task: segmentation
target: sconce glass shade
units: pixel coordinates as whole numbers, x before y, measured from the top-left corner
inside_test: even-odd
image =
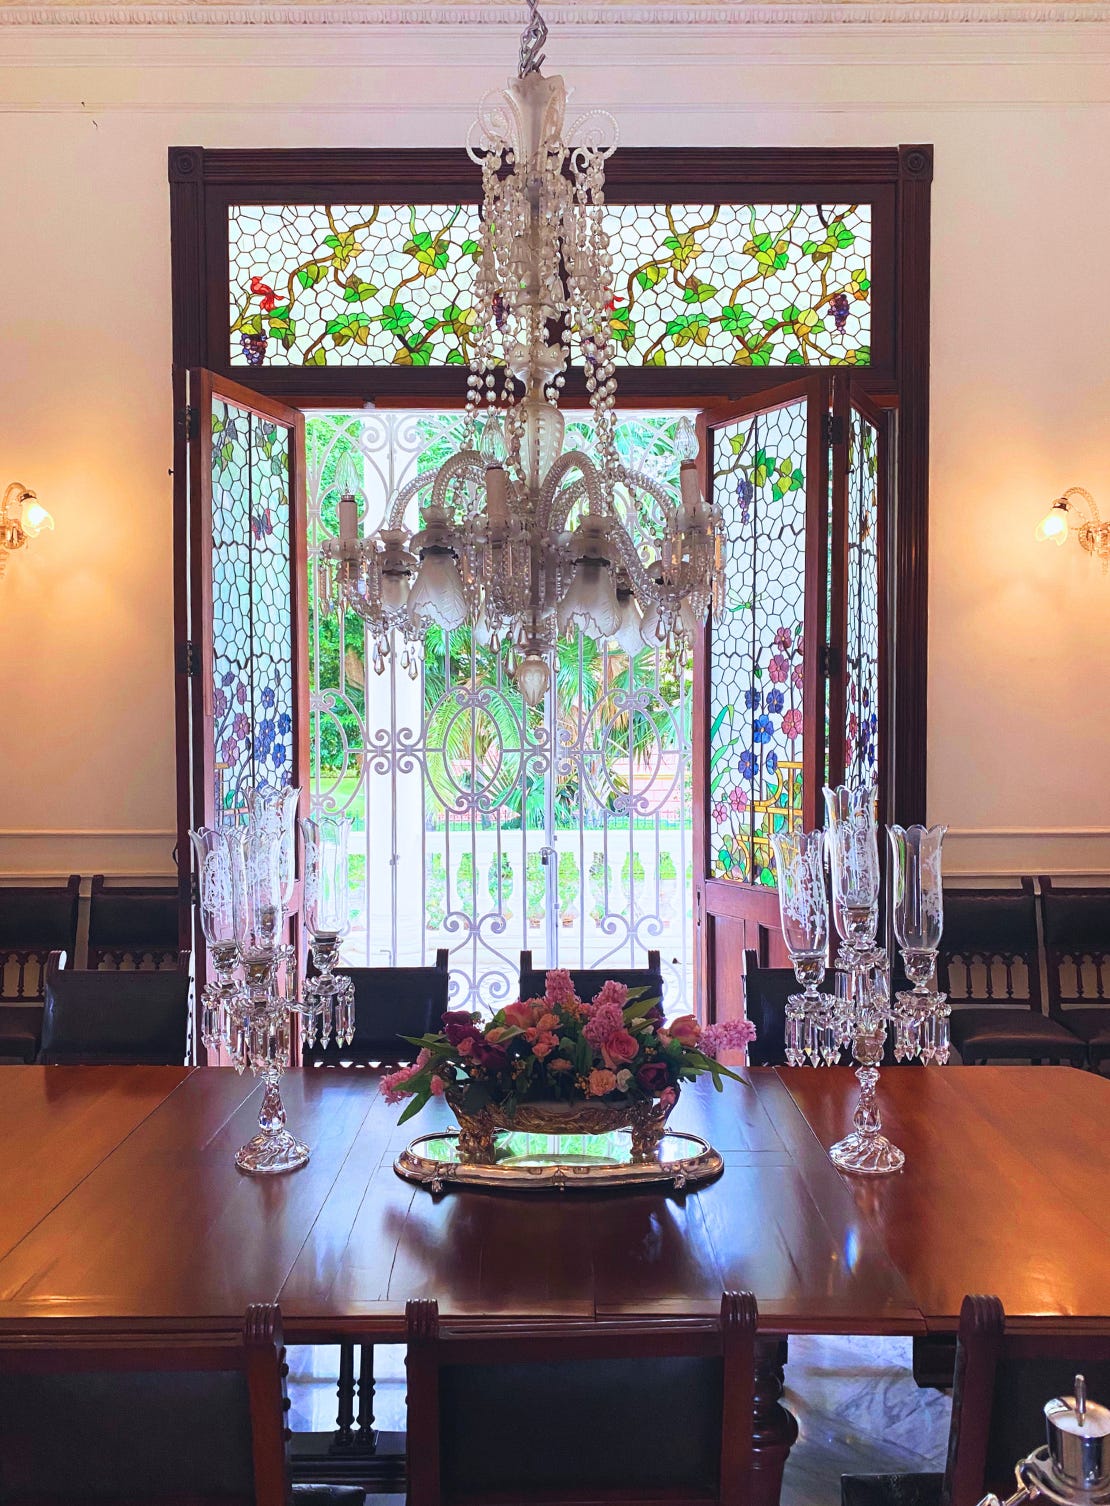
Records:
[[[948,828],[943,824],[928,828],[918,824],[905,828],[895,824],[888,827],[893,867],[893,925],[900,948],[912,951],[935,951],[939,946],[943,925],[942,843]]]
[[[276,823],[263,822],[257,825],[253,823],[244,830],[242,839],[245,873],[247,951],[271,950],[280,944],[284,922],[283,887],[281,865],[281,833]]]
[[[262,784],[247,791],[246,802],[251,822],[265,825],[274,839],[279,842],[279,867],[283,908],[287,911],[292,901],[296,883],[295,856],[296,815],[301,791],[299,787]]]
[[[1038,541],[1050,541],[1062,546],[1066,541],[1069,532],[1068,511],[1068,504],[1062,500],[1055,502],[1036,529],[1036,537]]]
[[[826,811],[826,848],[832,880],[833,916],[838,934],[846,946],[864,952],[874,947],[878,917],[879,889],[879,865],[874,788],[865,785],[843,786],[823,789]]]
[[[558,619],[560,630],[565,636],[573,624],[593,637],[602,641],[616,632],[621,626],[622,616],[611,571],[605,563],[583,558],[578,561],[569,589],[558,605]]]
[[[32,499],[25,502],[22,513],[22,527],[25,534],[28,538],[34,538],[44,530],[53,531],[55,526],[52,515],[36,500]]]
[[[305,926],[310,935],[344,936],[350,926],[348,867],[348,845],[350,822],[347,817],[322,815],[314,819],[305,817],[299,822],[305,849]]]
[[[620,649],[633,658],[645,648],[645,641],[642,630],[643,618],[638,604],[631,593],[618,595],[622,620],[614,635]]]

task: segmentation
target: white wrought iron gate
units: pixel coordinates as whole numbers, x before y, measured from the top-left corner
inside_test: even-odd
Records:
[[[363,495],[365,531],[377,529],[396,491],[418,474],[433,470],[458,446],[461,415],[401,412],[317,414],[307,417],[310,576],[311,790],[314,809],[349,812],[354,826],[350,875],[355,922],[343,953],[352,965],[426,964],[441,945],[450,948],[454,1004],[493,1009],[514,996],[521,949],[531,949],[536,966],[605,967],[641,964],[649,947],[662,951],[669,1012],[693,1006],[690,738],[691,668],[688,655],[646,650],[635,656],[583,637],[562,646],[545,706],[527,709],[513,685],[507,647],[491,644],[471,629],[427,631],[422,657],[391,653],[380,667],[369,660],[363,623],[355,614],[321,609],[314,565],[322,539],[335,533],[337,498],[346,486]],[[625,414],[617,444],[631,465],[666,478],[677,471],[672,447],[679,415]],[[573,440],[586,449],[589,435],[583,423]]]

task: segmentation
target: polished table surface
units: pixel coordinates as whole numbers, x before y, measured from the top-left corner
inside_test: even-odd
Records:
[[[453,1190],[437,1197],[396,1177],[391,1163],[406,1141],[448,1119],[438,1103],[399,1130],[373,1072],[292,1072],[283,1084],[290,1125],[313,1148],[310,1164],[288,1177],[252,1178],[236,1172],[232,1152],[254,1131],[260,1087],[228,1069],[10,1068],[0,1073],[0,1324],[47,1317],[234,1319],[250,1302],[280,1300],[289,1338],[323,1340],[351,1329],[399,1339],[407,1298],[434,1295],[447,1313],[541,1316],[715,1311],[724,1288],[751,1288],[767,1332],[909,1333],[953,1328],[964,1293],[990,1291],[1002,1297],[1010,1322],[1067,1327],[1110,1314],[1110,1082],[1070,1068],[903,1068],[884,1071],[879,1090],[886,1128],[908,1156],[902,1174],[874,1179],[845,1177],[831,1165],[824,1148],[849,1127],[856,1082],[848,1069],[751,1070],[749,1087],[686,1089],[672,1123],[708,1137],[724,1155],[724,1175],[698,1191],[516,1194]]]

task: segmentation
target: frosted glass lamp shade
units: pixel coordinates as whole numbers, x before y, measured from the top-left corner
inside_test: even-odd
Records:
[[[22,528],[28,538],[34,538],[44,530],[54,531],[54,521],[51,514],[36,500],[32,499],[25,502],[22,513]]]
[[[203,827],[189,832],[197,869],[201,925],[205,939],[211,947],[242,946],[246,943],[245,878],[241,830]]]
[[[518,664],[514,672],[514,678],[523,700],[530,707],[537,707],[542,703],[550,684],[551,672],[547,660],[536,654],[527,654]]]
[[[1061,546],[1066,542],[1069,530],[1067,503],[1057,501],[1036,528],[1036,537],[1038,541],[1051,541]]]
[[[620,599],[621,620],[614,636],[620,648],[632,658],[641,652],[645,646],[643,631],[643,618],[635,598],[630,592]]]
[[[595,639],[602,640],[615,634],[621,625],[622,616],[611,572],[604,563],[584,558],[578,560],[570,586],[558,606],[558,618],[560,630],[565,635],[574,624]]]
[[[458,629],[466,622],[468,613],[466,597],[454,555],[449,550],[427,549],[424,554],[415,580],[409,593],[408,602],[410,615],[415,623],[433,623],[446,630]]]

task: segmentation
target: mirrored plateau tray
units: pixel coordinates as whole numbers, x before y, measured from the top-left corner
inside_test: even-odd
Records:
[[[437,1194],[452,1186],[544,1191],[586,1190],[668,1183],[676,1191],[714,1179],[723,1169],[722,1157],[706,1140],[692,1134],[670,1131],[662,1137],[655,1160],[633,1162],[629,1131],[619,1130],[604,1134],[555,1136],[503,1131],[495,1139],[495,1160],[492,1164],[466,1163],[458,1158],[458,1132],[450,1131],[415,1138],[397,1158],[394,1168],[398,1175]]]

